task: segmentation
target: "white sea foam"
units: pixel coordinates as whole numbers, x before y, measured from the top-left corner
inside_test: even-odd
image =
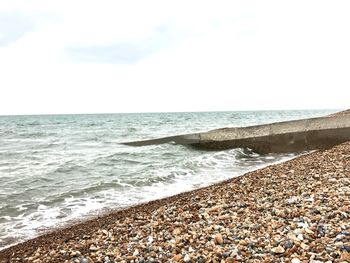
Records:
[[[85,115],[40,116],[26,116],[0,117],[0,190],[0,249],[35,236],[56,227],[112,209],[118,209],[139,203],[161,198],[212,184],[270,164],[291,158],[295,155],[267,155],[263,156],[241,149],[213,152],[197,151],[183,146],[167,144],[142,147],[119,146],[118,142],[202,131],[223,127],[262,123],[267,120],[274,121],[324,115],[331,111],[291,111],[289,112],[243,112],[135,114]]]

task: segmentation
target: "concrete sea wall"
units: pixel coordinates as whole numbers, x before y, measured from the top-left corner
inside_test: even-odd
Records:
[[[250,148],[256,152],[261,153],[271,153],[294,152],[308,150],[325,149],[346,141],[350,141],[350,114],[342,114],[323,117],[274,123],[247,127],[229,128],[218,129],[203,133],[188,134],[149,140],[125,143],[127,145],[136,146],[140,146],[165,143],[173,143],[187,145],[197,148],[208,150],[221,150],[235,148]]]

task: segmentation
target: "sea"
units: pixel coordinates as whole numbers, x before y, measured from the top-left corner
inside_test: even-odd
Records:
[[[121,144],[125,142],[198,132],[203,132],[218,128],[229,127],[237,127],[322,116],[335,112],[337,110],[293,110],[287,111],[198,112],[107,114],[65,115],[0,116],[0,250],[15,244],[29,239],[51,230],[110,211],[200,188],[276,163],[293,158],[301,153],[259,155],[248,149],[235,149],[219,151],[210,151],[198,150],[181,145],[167,144],[134,147]]]

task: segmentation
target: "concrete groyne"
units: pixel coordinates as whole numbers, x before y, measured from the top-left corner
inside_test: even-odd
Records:
[[[245,127],[226,128],[213,130],[208,132],[181,135],[149,140],[130,142],[124,144],[132,146],[141,146],[166,143],[172,143],[186,145],[206,150],[221,150],[235,148],[250,148],[256,152],[261,153],[271,153],[294,152],[308,150],[325,149],[350,140],[350,114],[339,115],[290,121],[281,122]]]

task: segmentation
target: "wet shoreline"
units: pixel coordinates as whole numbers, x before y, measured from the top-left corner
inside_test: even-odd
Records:
[[[295,258],[293,262],[306,260],[345,261],[350,258],[350,159],[350,143],[344,143],[328,150],[311,153],[286,162],[274,165],[201,189],[140,205],[77,224],[65,229],[61,229],[6,249],[0,252],[1,262],[67,262],[164,262],[170,261],[185,262],[208,262],[212,260],[229,262],[258,260],[263,261],[272,261]]]

